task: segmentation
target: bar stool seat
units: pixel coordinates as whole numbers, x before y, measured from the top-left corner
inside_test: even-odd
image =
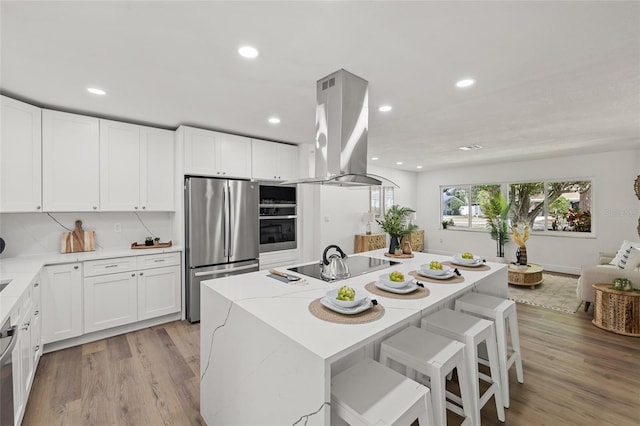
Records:
[[[392,360],[405,366],[407,376],[418,380],[416,372],[428,377],[432,398],[435,425],[442,426],[446,425],[446,408],[466,418],[463,424],[466,425],[470,423],[472,416],[472,404],[471,379],[467,371],[464,343],[459,342],[413,326],[409,326],[381,343],[380,356],[380,363],[386,366],[390,366]],[[461,399],[446,390],[446,377],[455,367],[458,371]],[[462,403],[462,408],[448,401],[447,398]]]
[[[480,410],[493,395],[495,400],[497,415],[500,421],[505,422],[505,415],[502,397],[495,329],[493,322],[460,312],[445,308],[422,319],[421,324],[422,328],[459,341],[465,343],[466,359],[469,373],[472,381],[473,407],[472,421],[474,425],[479,426],[481,422]],[[478,372],[478,345],[484,342],[486,344],[490,369],[490,376]],[[479,378],[491,385],[481,396],[478,382]]]
[[[515,364],[518,383],[523,383],[523,371],[516,308],[515,302],[510,300],[484,294],[474,292],[463,295],[455,301],[455,310],[492,320],[496,327],[496,338],[498,349],[498,356],[500,368],[501,386],[503,394],[503,401],[505,408],[509,408],[509,379],[508,370]],[[511,346],[508,345],[507,330],[507,322],[511,340]]]
[[[336,415],[351,425],[409,425],[417,419],[420,425],[434,426],[430,392],[428,388],[373,360],[366,359],[354,365],[332,378],[331,387],[331,409]]]

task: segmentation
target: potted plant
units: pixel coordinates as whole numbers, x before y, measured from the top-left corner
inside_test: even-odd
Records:
[[[516,251],[516,265],[527,265],[527,260],[526,241],[528,240],[530,233],[528,225],[524,225],[522,233],[517,226],[512,226],[512,239],[518,247]]]
[[[502,193],[498,191],[495,191],[484,201],[480,205],[481,210],[487,219],[487,225],[491,238],[496,241],[497,257],[504,257],[504,245],[508,238],[508,214],[510,207]]]
[[[416,225],[409,223],[409,216],[416,211],[407,207],[401,207],[398,205],[394,205],[385,212],[383,220],[375,220],[385,232],[389,233],[390,237],[389,254],[395,255],[396,247],[400,247],[400,241],[401,237],[408,234],[417,229]]]
[[[447,229],[448,224],[449,224],[448,220],[443,220],[441,223],[443,229]]]
[[[151,237],[146,237],[145,240],[145,246],[153,246],[153,238]]]
[[[156,246],[159,245],[160,241],[160,239],[161,238],[157,237],[152,241],[154,241],[154,245]]]

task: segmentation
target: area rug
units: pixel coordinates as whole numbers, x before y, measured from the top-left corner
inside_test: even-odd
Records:
[[[509,285],[508,294],[509,299],[513,300],[519,303],[523,303],[563,312],[574,313],[578,310],[581,302],[576,296],[577,276],[544,272],[543,275],[543,282],[534,288]]]

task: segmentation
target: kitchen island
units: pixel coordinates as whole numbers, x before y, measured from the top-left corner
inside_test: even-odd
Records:
[[[424,315],[446,306],[452,308],[455,299],[466,292],[477,291],[502,297],[507,296],[507,265],[487,262],[488,270],[461,270],[464,281],[460,283],[434,283],[423,281],[430,294],[424,299],[402,299],[369,295],[385,308],[382,318],[363,324],[338,324],[321,320],[310,313],[309,305],[329,290],[345,285],[361,289],[382,274],[397,270],[406,274],[433,260],[446,261],[451,257],[415,252],[415,257],[385,269],[331,283],[307,277],[303,284],[285,283],[271,278],[263,271],[212,280],[203,283],[201,305],[201,413],[208,425],[333,425],[330,410],[330,378],[364,357],[378,359],[379,344],[382,340],[410,324],[417,326]],[[384,249],[359,254],[384,259]]]

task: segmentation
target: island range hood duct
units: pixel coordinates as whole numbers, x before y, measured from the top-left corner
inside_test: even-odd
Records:
[[[367,173],[368,101],[368,82],[361,78],[345,70],[341,69],[318,81],[317,86],[316,129],[315,177],[301,179],[283,183],[307,183],[342,186],[377,186],[383,183],[398,186],[388,179]]]

